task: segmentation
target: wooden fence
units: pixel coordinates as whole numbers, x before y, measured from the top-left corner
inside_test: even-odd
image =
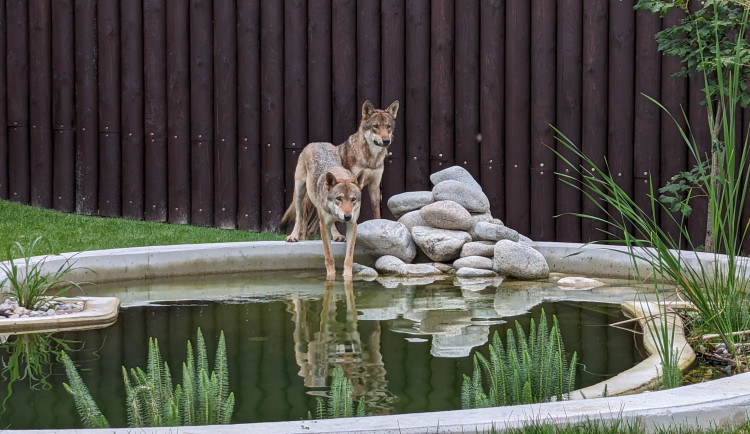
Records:
[[[633,1],[609,0],[191,0],[4,0],[0,13],[0,88],[0,122],[8,127],[0,135],[0,198],[71,212],[233,228],[275,230],[291,198],[293,171],[300,148],[312,141],[342,142],[357,129],[362,101],[369,99],[379,108],[399,99],[401,107],[383,181],[384,202],[395,193],[431,188],[428,174],[455,164],[465,167],[480,181],[490,199],[493,213],[508,225],[536,240],[577,241],[602,238],[592,223],[568,216],[554,218],[563,212],[596,212],[579,193],[557,181],[554,172],[567,170],[547,147],[556,145],[550,125],[555,125],[599,162],[605,158],[628,192],[644,204],[649,178],[659,185],[692,165],[676,128],[642,93],[656,97],[677,114],[684,107],[700,143],[708,143],[704,108],[698,104],[702,81],[670,78],[679,61],[658,54],[653,33],[680,18],[672,14],[663,21],[648,13],[633,11]],[[699,206],[690,229],[699,235],[706,218]]]

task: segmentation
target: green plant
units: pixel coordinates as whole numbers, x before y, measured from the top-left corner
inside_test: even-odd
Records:
[[[197,354],[194,355],[190,341],[187,342],[187,359],[183,366],[183,383],[173,388],[170,370],[168,364],[162,361],[157,340],[153,338],[149,339],[149,348],[146,372],[138,367],[130,369],[129,376],[126,368],[122,367],[123,376],[126,392],[126,403],[129,425],[133,427],[157,426],[196,425],[225,424],[230,422],[234,407],[234,394],[228,391],[228,376],[225,341],[223,331],[220,335],[214,366],[215,371],[209,372],[204,340],[200,328],[197,332]],[[99,411],[93,399],[80,378],[72,362],[67,362],[64,366],[71,385],[64,384],[66,390],[72,394],[84,426],[89,427],[105,427],[109,424]]]
[[[5,274],[5,278],[0,282],[0,288],[4,287],[7,282],[9,294],[18,302],[19,306],[32,310],[42,307],[48,302],[60,297],[73,288],[80,288],[82,284],[64,279],[74,268],[74,263],[67,257],[58,268],[49,274],[43,270],[48,257],[47,255],[37,259],[33,258],[35,248],[42,237],[38,237],[26,248],[19,242],[14,243],[23,263],[23,268],[19,267],[14,260],[0,262],[0,270]],[[9,246],[6,251],[8,258],[13,258],[15,251]]]
[[[356,408],[353,404],[352,396],[353,388],[351,380],[345,377],[343,369],[340,365],[332,370],[332,379],[330,389],[325,400],[321,397],[316,398],[316,407],[315,414],[318,419],[363,416],[365,415],[365,409],[364,400],[362,397],[358,400]],[[307,414],[311,418],[311,413]]]
[[[571,360],[567,361],[557,319],[553,314],[552,327],[548,328],[546,316],[542,309],[538,327],[532,318],[528,337],[518,322],[515,323],[516,338],[512,329],[508,329],[505,347],[496,330],[489,348],[489,360],[480,353],[475,353],[473,361],[474,365],[472,377],[463,375],[461,398],[463,408],[475,408],[549,401],[553,397],[560,399],[574,389],[577,354],[573,353]],[[485,382],[489,388],[485,391]]]

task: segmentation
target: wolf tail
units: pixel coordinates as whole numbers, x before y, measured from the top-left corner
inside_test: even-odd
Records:
[[[312,239],[318,230],[319,222],[316,210],[312,203],[307,196],[305,196],[302,203],[302,213],[304,233],[307,237],[302,239]],[[296,218],[296,210],[295,211],[294,200],[287,209],[282,217],[280,227],[282,231],[288,231],[290,226],[294,225]]]

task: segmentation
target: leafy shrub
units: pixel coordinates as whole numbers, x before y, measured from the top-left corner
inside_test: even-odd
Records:
[[[330,389],[325,400],[319,397],[316,400],[316,415],[318,419],[363,416],[365,416],[364,401],[361,397],[355,409],[352,398],[353,387],[351,380],[345,377],[342,366],[337,366],[332,373],[332,380]]]

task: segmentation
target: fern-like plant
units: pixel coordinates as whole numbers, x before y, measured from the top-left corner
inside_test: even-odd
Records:
[[[187,341],[187,359],[183,366],[183,383],[173,387],[169,365],[162,361],[157,340],[153,338],[149,339],[149,349],[146,370],[137,367],[128,371],[122,366],[123,379],[125,385],[128,422],[131,427],[228,424],[230,422],[234,407],[234,394],[229,391],[229,382],[224,334],[221,332],[214,365],[215,371],[209,371],[204,340],[200,328],[197,332],[197,353],[194,357],[191,341]],[[99,427],[108,425],[95,425],[107,421],[100,414],[93,400],[69,358],[65,355],[69,362],[64,364],[71,386],[63,385],[73,396],[85,427]]]
[[[574,389],[577,354],[573,353],[570,361],[567,360],[557,318],[553,315],[551,328],[548,327],[545,313],[542,309],[538,326],[532,318],[528,337],[517,320],[515,324],[516,337],[512,329],[508,329],[505,347],[496,330],[489,348],[489,359],[480,353],[475,353],[473,361],[473,372],[471,377],[464,375],[461,394],[462,408],[477,408],[549,401],[553,397],[561,399]]]
[[[316,409],[315,413],[318,419],[363,416],[365,415],[364,399],[360,398],[355,409],[352,398],[353,386],[351,380],[345,377],[342,366],[337,366],[332,373],[331,387],[325,400],[319,397],[316,400]]]

